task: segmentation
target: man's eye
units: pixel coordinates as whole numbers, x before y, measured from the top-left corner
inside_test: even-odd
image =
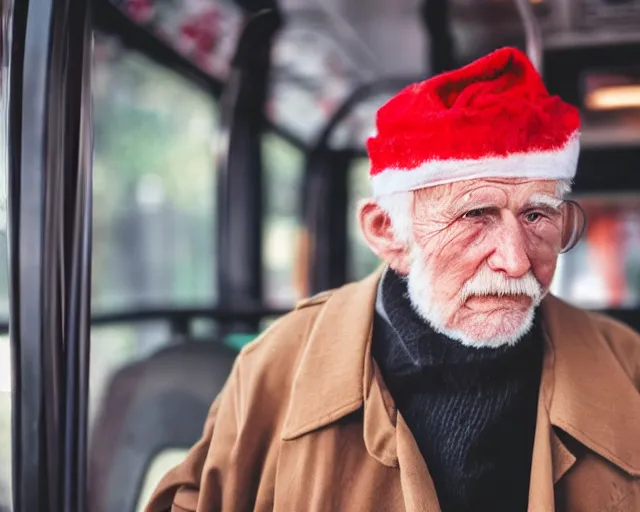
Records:
[[[525,219],[530,223],[534,223],[538,221],[539,219],[543,217],[542,213],[538,212],[530,212],[525,215]]]
[[[467,212],[463,215],[463,218],[471,219],[480,217],[486,214],[487,210],[486,208],[477,208],[479,209],[474,209]]]

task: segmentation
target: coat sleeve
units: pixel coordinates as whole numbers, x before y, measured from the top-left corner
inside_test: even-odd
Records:
[[[144,512],[199,512],[203,510],[210,512],[221,512],[224,481],[228,474],[232,451],[237,437],[237,363],[222,391],[211,405],[205,424],[202,437],[189,451],[184,461],[166,474],[159,483],[146,507]]]

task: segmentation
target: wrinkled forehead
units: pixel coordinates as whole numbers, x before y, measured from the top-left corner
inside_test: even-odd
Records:
[[[514,178],[506,179],[488,179],[463,181],[417,190],[415,194],[416,204],[428,204],[432,207],[444,207],[449,204],[453,204],[486,202],[507,207],[533,203],[557,204],[559,198],[558,191],[558,182],[554,180],[531,180]]]

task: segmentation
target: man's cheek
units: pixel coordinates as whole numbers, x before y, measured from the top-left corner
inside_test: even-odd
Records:
[[[468,262],[469,267],[478,266],[488,255],[490,246],[486,242],[485,238],[480,235],[473,229],[457,229],[451,228],[451,231],[444,233],[440,239],[436,250],[433,255],[443,266],[448,267],[455,266],[461,263],[461,258]]]
[[[439,288],[444,286],[447,296],[456,296],[466,281],[473,276],[482,262],[482,258],[462,251],[447,251],[447,254],[442,253],[437,256],[432,258],[433,265],[431,267],[433,275]]]
[[[553,279],[556,267],[557,262],[557,258],[534,262],[533,267],[533,271],[534,275],[538,281],[545,289],[549,288]]]

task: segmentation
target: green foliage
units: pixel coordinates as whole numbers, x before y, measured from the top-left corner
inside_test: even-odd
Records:
[[[141,54],[115,47],[109,39],[98,41],[94,69],[94,206],[93,299],[96,308],[126,307],[133,302],[190,303],[200,300],[210,301],[215,295],[214,266],[215,204],[215,154],[217,111],[212,97],[182,77],[155,64]]]

